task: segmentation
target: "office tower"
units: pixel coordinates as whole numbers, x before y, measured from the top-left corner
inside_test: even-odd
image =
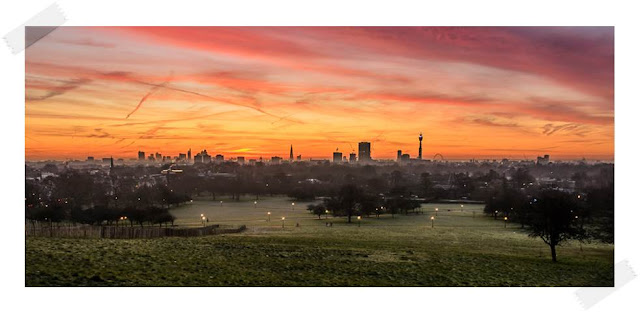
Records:
[[[334,163],[338,163],[342,161],[342,153],[337,151],[333,153],[333,161]]]
[[[400,161],[401,160],[402,152],[403,151],[399,150],[397,152],[397,161]]]
[[[420,133],[419,138],[419,148],[418,159],[421,160],[422,158],[422,143],[423,137],[422,133]]]
[[[537,164],[542,165],[550,164],[549,163],[550,158],[548,154],[547,154],[543,156],[545,157],[537,157]]]
[[[352,153],[349,154],[349,162],[352,163],[356,162],[356,154],[352,152]]]
[[[361,162],[366,162],[371,161],[371,143],[369,142],[359,142],[358,145],[358,161]]]
[[[296,158],[297,161],[301,161],[302,160],[302,156],[300,155],[299,154]]]
[[[404,162],[408,162],[410,159],[410,155],[408,154],[402,154],[400,160],[400,161]]]
[[[291,144],[290,151],[290,158],[289,158],[292,163],[294,159],[293,153],[293,149]]]
[[[224,161],[224,156],[220,154],[218,154],[214,157],[217,157],[215,158],[217,163],[218,161],[219,163]]]
[[[210,163],[211,161],[211,155],[208,154],[206,149],[201,152],[202,154],[202,162],[205,163]]]
[[[245,157],[241,156],[237,157],[237,163],[242,164],[246,163],[245,162]]]
[[[189,148],[187,155],[187,159],[190,164],[192,156],[191,153],[191,148]]]
[[[159,161],[160,160],[162,159],[162,155],[160,153],[156,152],[155,155],[155,159]]]
[[[88,156],[87,158],[87,162],[93,162],[94,161],[94,157],[92,156]]]
[[[146,157],[145,156],[145,152],[143,151],[138,151],[138,160],[140,161],[144,161]]]
[[[279,164],[281,162],[282,158],[277,156],[273,156],[271,159],[271,163],[274,164]]]
[[[181,161],[186,161],[186,159],[187,155],[183,153],[179,153],[178,160]]]

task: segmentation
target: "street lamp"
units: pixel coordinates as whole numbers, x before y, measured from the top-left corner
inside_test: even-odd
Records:
[[[495,210],[494,213],[494,220],[498,220],[497,219],[498,210]]]
[[[463,209],[464,205],[462,203],[460,206],[461,208],[461,212],[463,212]]]
[[[325,210],[325,219],[328,219],[329,210]]]
[[[436,206],[435,211],[436,217],[438,213],[438,211],[439,210]],[[432,218],[433,220],[433,217]]]
[[[293,202],[291,203],[292,209],[293,211],[294,209],[295,203]]]
[[[204,216],[201,217],[202,221],[202,225],[205,226],[205,221],[206,217]]]
[[[430,220],[431,218],[432,228],[434,228],[434,221],[435,217],[433,216],[432,217],[431,215]]]
[[[285,217],[282,217],[282,227],[284,230],[285,224]]]
[[[257,205],[257,201],[254,201],[254,207],[255,209]]]
[[[504,225],[505,229],[507,224],[508,219],[509,218],[505,216],[504,219],[504,223],[505,221]]]
[[[270,222],[270,218],[271,212],[267,212],[268,218],[268,220],[266,221]]]
[[[223,201],[220,201],[220,207],[222,207]]]
[[[358,223],[358,227],[360,227],[361,223],[361,216],[357,216]]]

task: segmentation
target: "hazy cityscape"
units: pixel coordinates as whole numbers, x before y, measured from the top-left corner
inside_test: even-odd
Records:
[[[614,286],[614,176],[613,27],[60,27],[26,49],[25,140],[25,286]]]

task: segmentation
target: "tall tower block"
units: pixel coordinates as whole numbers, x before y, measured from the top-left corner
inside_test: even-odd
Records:
[[[422,160],[422,143],[423,137],[422,133],[420,133],[419,138],[419,150],[418,159]]]
[[[293,149],[291,144],[290,151],[290,158],[289,158],[292,163],[294,159],[293,153]]]

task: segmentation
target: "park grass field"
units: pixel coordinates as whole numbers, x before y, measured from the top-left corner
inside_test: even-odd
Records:
[[[26,286],[613,286],[614,264],[613,245],[568,243],[558,248],[558,263],[551,263],[548,247],[538,238],[530,238],[515,224],[506,223],[482,215],[482,205],[465,204],[462,212],[459,204],[424,204],[417,215],[373,216],[348,224],[345,218],[317,218],[306,210],[307,203],[294,203],[287,198],[275,197],[239,201],[200,199],[172,210],[178,226],[201,226],[200,214],[204,214],[212,224],[247,225],[248,230],[242,233],[192,238],[167,238],[143,240],[72,239],[26,238]],[[440,208],[432,229],[430,219],[436,207]],[[327,227],[326,222],[333,222],[333,227]],[[271,222],[266,214],[271,211]]]

